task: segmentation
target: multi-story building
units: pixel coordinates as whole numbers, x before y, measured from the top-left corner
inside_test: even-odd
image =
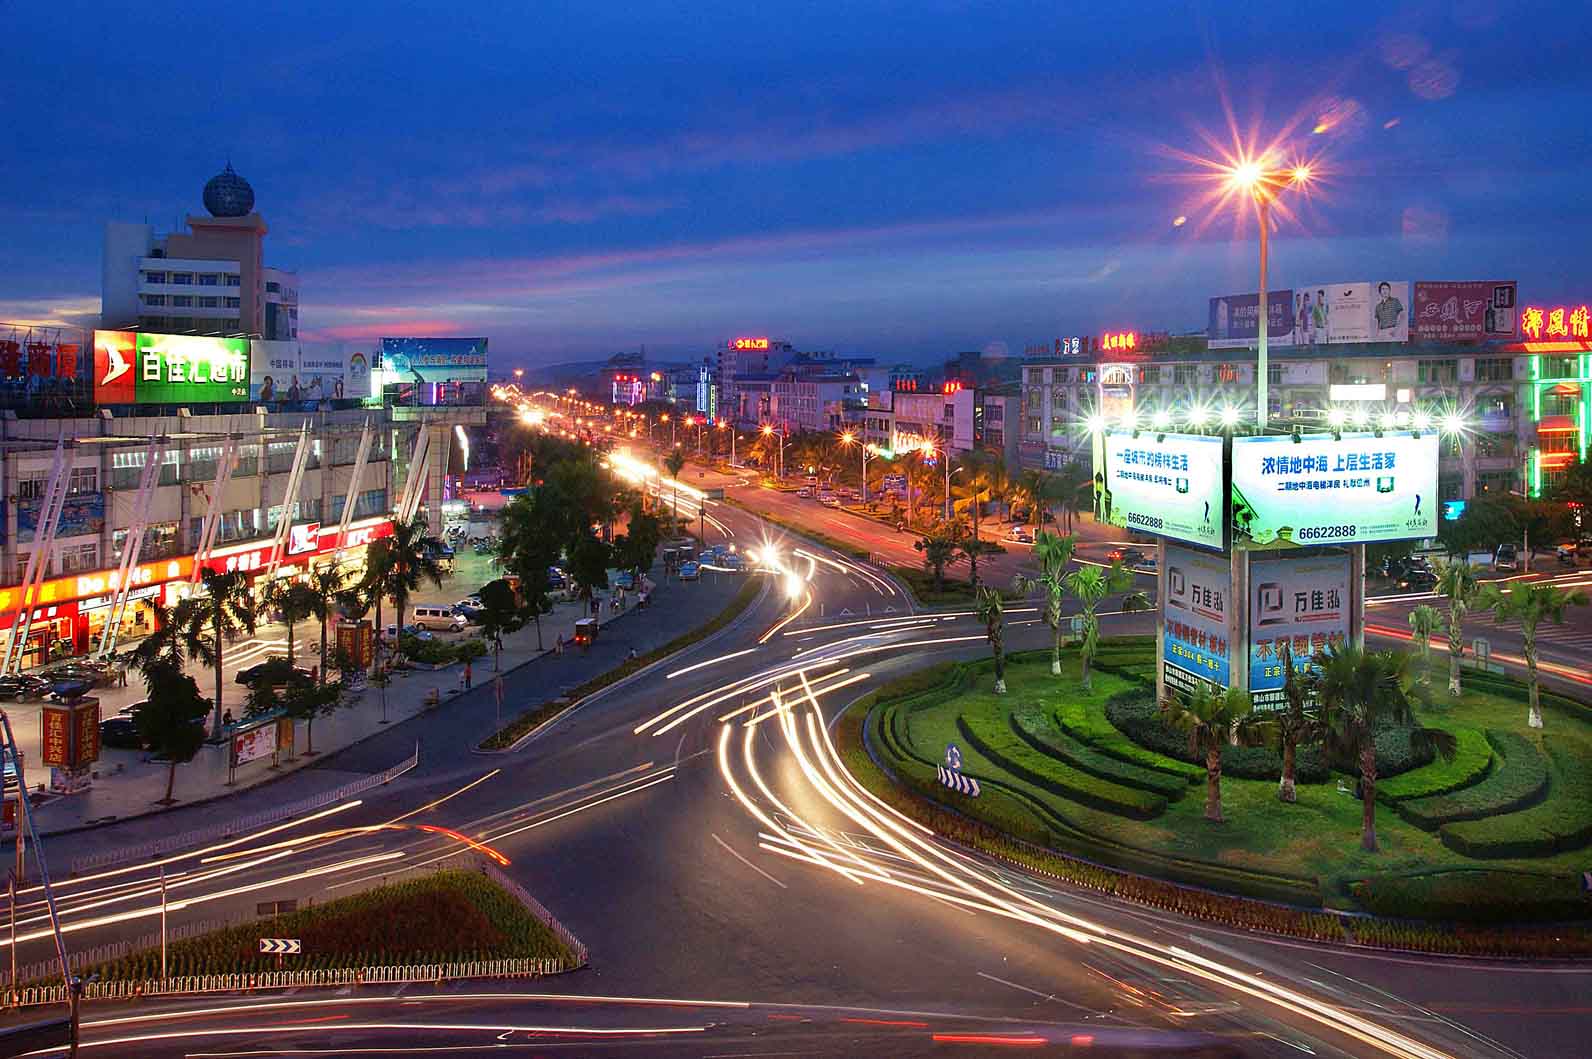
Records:
[[[853,372],[819,372],[788,369],[775,377],[771,385],[770,418],[782,424],[787,431],[817,431],[836,430],[852,419],[851,410],[861,407],[866,395],[861,380]]]
[[[262,246],[268,227],[254,208],[254,191],[229,165],[205,185],[203,199],[210,216],[188,216],[188,231],[159,236],[151,225],[110,222],[105,226],[102,267],[102,325],[108,328],[179,333],[245,335],[276,339],[294,339],[298,332],[298,282],[296,273],[265,267]]]

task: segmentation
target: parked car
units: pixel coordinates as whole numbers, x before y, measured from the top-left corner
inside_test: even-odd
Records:
[[[1033,543],[1034,539],[1032,534],[1026,526],[1022,525],[1014,525],[1008,532],[1007,537],[1010,541],[1025,543]]]
[[[699,579],[700,573],[700,565],[695,561],[688,561],[681,564],[679,571],[679,576],[681,580],[695,580]]]
[[[567,587],[567,579],[562,570],[556,567],[549,567],[548,572],[548,584],[550,589],[562,589]]]
[[[131,704],[100,723],[100,739],[103,746],[119,749],[144,750],[150,749],[137,731],[137,713],[148,704],[147,698]],[[206,717],[194,718],[193,726],[203,732],[208,724]]]
[[[1397,587],[1407,590],[1423,590],[1435,587],[1438,580],[1437,574],[1428,561],[1419,557],[1404,563],[1394,578]]]
[[[819,501],[822,505],[838,509],[841,505],[841,500],[833,493],[819,495]]]
[[[629,571],[620,571],[615,576],[612,583],[614,587],[628,591],[635,589],[635,578],[633,572]]]
[[[1111,550],[1106,553],[1107,560],[1114,563],[1120,563],[1126,567],[1133,567],[1143,564],[1146,558],[1146,552],[1136,547],[1119,547]]]
[[[251,686],[263,682],[273,685],[283,685],[295,680],[310,681],[312,676],[309,670],[289,664],[287,658],[278,656],[239,670],[235,677],[236,684]]]
[[[0,700],[13,700],[20,703],[32,699],[42,699],[50,693],[52,686],[50,681],[31,674],[18,674],[16,675],[0,676]]]
[[[744,572],[744,565],[739,555],[731,553],[722,557],[719,564],[725,569],[733,573],[740,573]]]
[[[414,624],[422,628],[434,630],[445,630],[451,632],[460,632],[464,627],[466,621],[449,606],[428,604],[417,604],[411,610],[414,620]]]
[[[798,491],[797,495],[801,498],[812,498],[814,494],[813,488],[809,486],[803,486]]]
[[[413,637],[422,640],[430,640],[436,638],[430,631],[414,623],[408,623],[403,627],[402,636]],[[388,624],[385,628],[383,634],[384,639],[389,642],[395,642],[400,634],[396,624]]]
[[[1493,565],[1495,570],[1506,572],[1517,572],[1519,568],[1518,550],[1515,544],[1506,543],[1498,546],[1495,553]]]

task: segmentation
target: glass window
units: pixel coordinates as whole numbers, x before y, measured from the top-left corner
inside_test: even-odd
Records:
[[[146,306],[164,306],[166,303],[166,296],[158,294],[144,294],[140,296],[142,301]]]
[[[1541,365],[1541,378],[1577,378],[1576,363],[1576,357],[1572,355],[1558,356],[1542,356]]]
[[[219,284],[219,276],[216,274],[212,274],[198,274],[198,285],[214,286]]]
[[[200,297],[197,300],[198,306],[204,308],[215,308],[219,307],[219,298],[212,296]]]
[[[98,493],[98,469],[94,467],[73,467],[69,483],[69,494],[73,495]]]
[[[1513,471],[1506,470],[1482,471],[1477,474],[1477,495],[1490,493],[1501,494],[1506,493],[1514,487],[1515,476]]]
[[[172,284],[185,285],[192,285],[193,281],[193,274],[185,272],[171,272],[169,280]]]
[[[1066,367],[1060,367],[1053,370],[1053,381],[1060,383],[1064,383],[1070,380],[1070,368]]]
[[[239,308],[241,303],[240,297],[225,297],[223,300],[224,307],[229,308]]]
[[[1475,362],[1475,377],[1477,381],[1507,381],[1513,378],[1513,359],[1508,357],[1499,358],[1478,358]]]
[[[167,274],[163,271],[145,271],[144,276],[145,282],[155,284],[165,284]]]
[[[171,297],[171,307],[187,307],[191,308],[193,304],[193,300],[192,296],[184,295],[175,295]]]
[[[1577,438],[1574,430],[1541,434],[1539,438],[1539,450],[1544,453],[1572,453],[1578,450]]]
[[[95,570],[98,563],[98,543],[82,544],[65,546],[58,549],[60,568],[62,574]]]
[[[267,282],[264,289],[269,293],[280,293],[280,285],[276,282]]]
[[[227,274],[225,277],[225,285],[235,287],[240,286],[240,276],[237,274]]]
[[[1458,359],[1443,359],[1441,360],[1422,360],[1418,362],[1418,382],[1426,384],[1450,384],[1458,382]]]
[[[47,471],[39,470],[26,472],[18,481],[18,490],[17,495],[19,499],[41,499],[46,491],[49,475]]]

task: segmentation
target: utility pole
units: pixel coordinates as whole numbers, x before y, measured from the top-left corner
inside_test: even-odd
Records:
[[[167,892],[165,872],[163,863],[160,867],[159,877],[161,900],[160,926],[161,934],[161,979],[163,983],[168,980],[168,943],[167,920]]]

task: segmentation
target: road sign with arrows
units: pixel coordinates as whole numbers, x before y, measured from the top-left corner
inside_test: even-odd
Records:
[[[260,950],[261,954],[273,954],[277,955],[298,954],[302,952],[300,939],[268,938],[259,939]]]

